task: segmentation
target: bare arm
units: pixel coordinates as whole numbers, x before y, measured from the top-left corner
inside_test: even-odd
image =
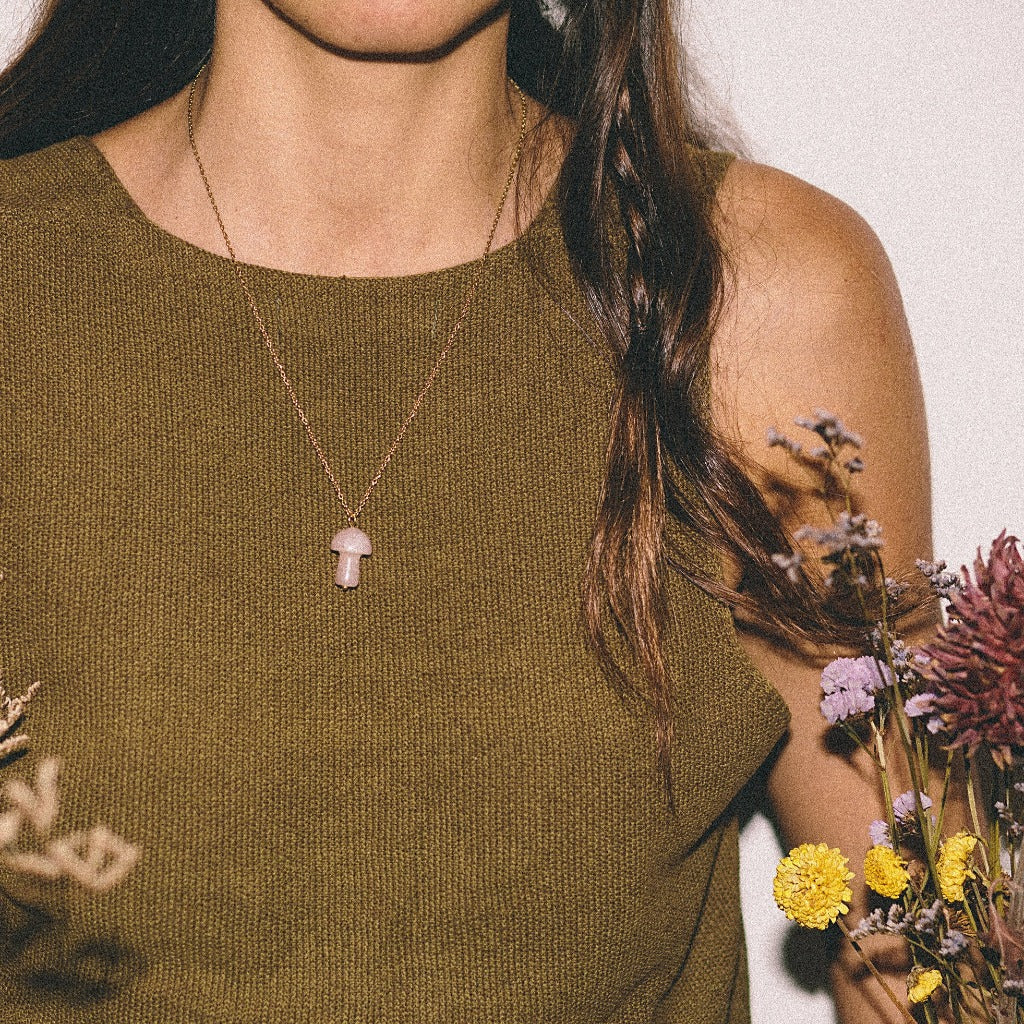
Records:
[[[765,495],[792,489],[797,499],[773,502],[789,529],[822,516],[808,489],[810,478],[779,449],[766,449],[764,432],[771,425],[788,432],[794,418],[822,406],[838,414],[865,439],[866,470],[858,480],[858,494],[865,509],[883,524],[886,567],[899,572],[930,553],[930,485],[925,419],[917,367],[896,282],[881,244],[860,217],[838,200],[782,172],[739,161],[729,171],[720,193],[722,224],[736,271],[715,342],[715,413],[719,427],[754,463]],[[858,876],[868,841],[867,824],[883,815],[875,777],[867,760],[840,756],[825,747],[826,724],[819,711],[821,665],[836,653],[822,650],[820,659],[801,655],[748,632],[741,635],[749,654],[788,702],[792,715],[791,734],[770,774],[768,792],[787,842],[822,841],[843,848]],[[842,954],[832,974],[837,1005],[843,1024],[863,1024],[902,1019],[851,955]],[[855,924],[865,907],[864,890],[858,878],[850,918]],[[894,987],[901,984],[906,968],[898,956],[890,956]]]

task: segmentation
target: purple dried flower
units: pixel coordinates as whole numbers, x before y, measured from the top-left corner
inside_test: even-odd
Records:
[[[869,519],[863,514],[851,514],[843,509],[839,514],[833,526],[826,529],[819,528],[809,524],[802,526],[795,531],[794,538],[798,541],[809,540],[824,549],[826,555],[834,556],[848,550],[877,550],[883,546],[881,528],[877,522]]]
[[[867,916],[861,919],[857,926],[851,930],[850,937],[855,941],[859,940],[869,935],[885,931],[885,922],[882,912],[880,908],[876,908]]]
[[[914,924],[914,928],[919,934],[928,935],[934,935],[939,922],[943,917],[943,903],[937,899],[931,906],[918,912]]]
[[[896,818],[901,821],[909,821],[914,817],[916,810],[913,789],[903,793],[893,801],[893,811]],[[927,794],[921,792],[920,797],[922,809],[927,811],[932,805],[932,801]]]
[[[934,694],[925,692],[923,693],[914,695],[907,699],[904,705],[904,709],[907,716],[911,718],[920,717],[931,714],[934,709]]]
[[[833,661],[822,671],[821,684],[824,695],[820,705],[822,713],[832,726],[852,716],[872,712],[875,707],[875,693],[892,683],[892,675],[887,666],[881,664],[869,655],[858,658],[841,658]]]
[[[926,577],[938,596],[944,599],[949,599],[952,594],[960,592],[963,586],[963,580],[959,574],[947,571],[947,563],[942,560],[932,562],[919,559],[914,562],[919,571]]]
[[[869,655],[856,658],[842,658],[836,659],[827,665],[822,673],[821,685],[824,692],[829,694],[839,690],[862,690],[873,693],[892,685],[892,674],[888,666]]]
[[[968,947],[968,941],[963,932],[952,928],[943,939],[938,950],[940,956],[950,960],[954,960],[965,952]]]
[[[892,849],[892,843],[889,832],[889,827],[887,822],[881,819],[872,821],[869,827],[869,837],[873,846],[884,846]]]
[[[783,434],[773,427],[770,427],[766,434],[766,440],[768,447],[780,447],[784,448],[793,455],[798,456],[802,453],[802,445],[798,442],[794,441]]]
[[[881,623],[877,623],[871,632],[870,637],[872,651],[880,662],[887,662],[890,657],[892,666],[900,676],[913,670],[912,662],[917,652],[909,646],[893,631],[884,629]]]
[[[921,718],[927,715],[929,716],[925,725],[928,732],[934,735],[941,731],[945,724],[942,717],[935,713],[935,695],[929,692],[923,692],[907,699],[904,705],[904,710],[908,718]]]
[[[1000,822],[1004,824],[1007,828],[1011,838],[1019,837],[1023,831],[1020,823],[1016,821],[1012,808],[1002,801],[997,801],[992,805]]]
[[[904,911],[903,907],[898,903],[894,903],[890,907],[887,913],[885,931],[894,934],[904,934],[914,921],[914,915],[908,911]]]
[[[796,425],[816,433],[831,447],[837,449],[848,446],[860,449],[863,444],[862,437],[847,429],[838,416],[826,410],[818,408],[814,410],[814,417],[800,417],[795,420]]]
[[[998,766],[1009,768],[1015,750],[1024,746],[1024,560],[1018,547],[1019,541],[1003,532],[993,542],[987,563],[979,551],[974,564],[974,579],[965,567],[963,591],[950,595],[951,620],[921,652],[931,659],[923,674],[934,692],[934,710],[942,719],[952,747],[965,747],[971,755],[982,744],[988,747]]]
[[[913,648],[907,646],[906,642],[895,637],[890,644],[890,650],[893,666],[899,674],[904,675],[913,672],[916,652]]]
[[[838,690],[828,694],[822,699],[820,706],[822,714],[832,726],[853,716],[868,713],[874,710],[875,704],[874,696],[869,692],[862,690]]]

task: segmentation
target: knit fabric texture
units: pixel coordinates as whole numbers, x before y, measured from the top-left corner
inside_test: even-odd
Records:
[[[517,241],[493,253],[466,325],[360,521],[375,546],[355,591],[335,588],[330,540],[345,518],[268,357],[227,259],[184,242],[146,220],[91,141],[79,138],[0,165],[0,566],[0,635],[8,685],[43,681],[26,722],[33,750],[4,774],[28,777],[43,754],[62,757],[63,825],[106,824],[144,850],[129,880],[105,896],[39,886],[40,913],[0,898],[0,1021],[22,1024],[425,1024],[722,1024],[748,1021],[734,798],[786,730],[786,705],[742,654],[729,611],[677,576],[671,579],[670,663],[676,679],[675,812],[667,808],[648,710],[614,693],[584,641],[578,590],[603,474],[613,376],[583,315],[552,199]],[[431,367],[477,267],[471,264],[397,279],[333,279],[249,267],[248,275],[290,375],[350,502],[357,502]],[[715,564],[705,545],[690,536],[684,546],[695,567]],[[25,881],[6,873],[0,883],[16,893]]]

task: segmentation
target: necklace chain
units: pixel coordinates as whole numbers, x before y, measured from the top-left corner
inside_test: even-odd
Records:
[[[476,275],[463,300],[460,311],[432,368],[401,426],[361,499],[353,510],[348,503],[322,446],[301,403],[267,327],[230,239],[199,152],[195,136],[193,111],[196,87],[205,65],[192,82],[188,96],[187,123],[190,147],[225,244],[233,269],[262,339],[291,402],[324,471],[350,523],[354,526],[402,441],[423,400],[438,376],[442,365],[467,318],[481,283],[485,264],[490,254],[497,228],[516,175],[525,144],[527,129],[527,101],[522,89],[510,79],[520,98],[521,112],[519,137],[511,159],[508,175],[488,234],[483,254],[476,261],[479,265]]]

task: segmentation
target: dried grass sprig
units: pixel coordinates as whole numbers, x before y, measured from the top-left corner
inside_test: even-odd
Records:
[[[10,872],[49,883],[66,881],[94,894],[107,891],[125,879],[140,858],[140,850],[102,825],[64,835],[55,834],[61,807],[59,784],[60,760],[54,757],[45,757],[38,762],[33,785],[20,778],[8,778],[0,787],[0,866]],[[27,708],[40,688],[40,682],[34,682],[18,697],[10,696],[0,668],[0,769],[9,769],[17,756],[29,750],[29,735],[21,729]],[[0,584],[7,576],[0,568]]]
[[[33,682],[21,697],[11,697],[8,693],[4,682],[2,670],[0,670],[0,767],[15,754],[28,748],[28,737],[23,733],[14,734],[23,719],[26,708],[40,687],[40,682]]]

